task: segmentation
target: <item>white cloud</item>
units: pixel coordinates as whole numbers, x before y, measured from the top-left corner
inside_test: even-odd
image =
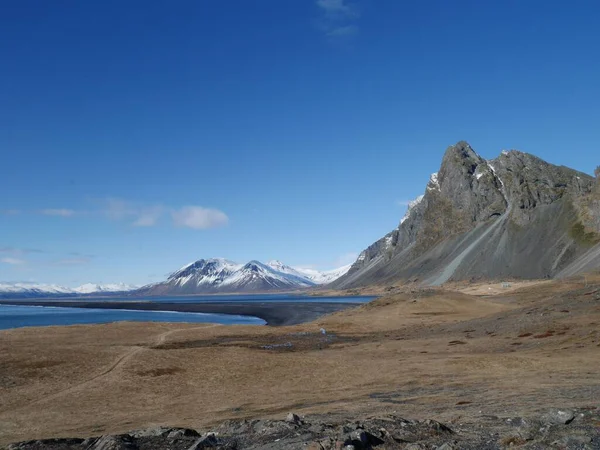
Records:
[[[354,17],[358,17],[358,13],[354,7],[350,5],[344,0],[317,0],[316,2],[317,6],[323,10],[326,14],[339,16]]]
[[[152,206],[154,207],[145,208],[139,211],[137,219],[133,222],[132,226],[143,227],[148,227],[156,225],[156,224],[164,212],[164,208],[161,206]]]
[[[86,211],[76,211],[69,209],[44,209],[37,212],[46,215],[68,217],[74,215],[100,215],[114,221],[125,221],[134,227],[151,227],[157,225],[161,218],[170,213],[175,226],[199,229],[208,229],[226,225],[229,219],[225,213],[217,209],[206,208],[198,206],[188,206],[177,209],[158,204],[133,202],[117,198],[108,198],[100,200],[96,210]]]
[[[41,214],[46,215],[52,216],[69,217],[74,215],[76,211],[69,209],[44,209],[40,211]]]
[[[102,213],[111,220],[132,220],[131,225],[138,227],[150,227],[156,225],[160,218],[165,213],[165,208],[161,205],[144,205],[115,198],[109,198],[104,201],[105,204]]]
[[[135,214],[136,212],[135,208],[130,203],[125,201],[121,199],[112,198],[108,198],[104,200],[105,205],[103,211],[103,212],[109,219],[114,220],[120,220]]]
[[[16,209],[5,209],[7,210],[2,210],[1,209],[0,214],[7,215],[17,215],[21,213],[21,211]]]
[[[227,225],[229,220],[227,215],[223,212],[215,209],[205,208],[198,206],[187,206],[172,212],[173,221],[176,226],[183,227],[187,227],[195,229],[206,229],[219,227]]]
[[[316,6],[320,9],[321,13],[317,26],[328,38],[338,40],[350,37],[357,34],[359,29],[355,22],[360,18],[360,14],[354,4],[349,3],[345,0],[316,0]]]
[[[5,257],[0,259],[0,262],[11,265],[22,265],[26,263],[26,261],[21,259],[9,257]]]

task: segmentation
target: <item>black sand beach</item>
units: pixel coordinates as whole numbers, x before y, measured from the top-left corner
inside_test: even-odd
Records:
[[[120,301],[116,302],[104,301],[68,300],[0,300],[0,304],[9,305],[62,307],[81,308],[137,310],[146,311],[170,311],[196,313],[226,314],[252,316],[260,318],[266,321],[268,325],[273,326],[294,325],[312,321],[324,315],[358,306],[358,303],[314,302],[237,302],[183,303],[137,301]]]

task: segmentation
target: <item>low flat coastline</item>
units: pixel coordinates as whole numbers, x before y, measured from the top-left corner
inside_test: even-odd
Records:
[[[270,326],[296,325],[312,321],[324,315],[359,306],[359,303],[315,302],[288,301],[276,302],[272,301],[266,302],[217,302],[181,303],[138,301],[113,301],[65,300],[0,300],[0,304],[6,305],[60,307],[99,309],[151,311],[166,311],[196,313],[225,314],[257,317],[264,320]]]

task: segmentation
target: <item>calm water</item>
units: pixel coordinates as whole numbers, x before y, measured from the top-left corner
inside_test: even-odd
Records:
[[[157,322],[178,322],[231,324],[264,325],[265,321],[256,317],[221,314],[187,313],[175,312],[145,311],[94,309],[58,307],[23,306],[0,305],[0,329],[6,329],[33,326],[40,326],[107,323],[120,321]]]
[[[89,297],[77,300],[104,301],[144,301],[168,303],[203,303],[226,302],[257,302],[261,303],[266,302],[309,302],[322,303],[326,302],[335,303],[364,303],[376,298],[371,296],[333,297],[323,296],[319,297],[295,295],[291,294],[249,294],[247,295],[212,295],[178,296],[163,296],[141,297],[130,296],[101,298]]]
[[[92,309],[61,307],[24,306],[0,305],[0,330],[5,329],[33,326],[41,326],[106,323],[119,321],[212,323],[229,324],[264,325],[265,321],[259,318],[239,315],[151,311],[116,310],[104,309]],[[308,302],[363,303],[371,300],[375,297],[319,297],[297,296],[286,294],[272,294],[268,295],[236,295],[169,297],[114,297],[101,299],[90,297],[83,299],[93,301],[148,301],[170,303],[232,302],[280,302],[295,301]]]

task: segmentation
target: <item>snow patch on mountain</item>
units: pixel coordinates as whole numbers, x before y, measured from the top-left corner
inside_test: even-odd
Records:
[[[108,292],[124,292],[133,290],[137,288],[137,286],[128,285],[123,283],[101,285],[99,284],[87,283],[71,290],[75,292],[84,294]]]
[[[410,216],[411,212],[411,210],[417,206],[423,201],[424,197],[424,195],[420,195],[415,199],[409,202],[408,205],[407,210],[403,218],[401,219],[400,224],[404,223]]]
[[[291,267],[278,260],[274,260],[264,263],[254,260],[244,264],[240,264],[220,258],[201,259],[185,266],[170,275],[166,281],[142,288],[139,293],[150,295],[186,295],[208,293],[220,293],[255,292],[278,291],[302,289],[331,282],[347,272],[350,266],[346,266],[330,271],[321,271],[310,269]]]
[[[300,272],[307,278],[319,285],[326,284],[331,282],[348,272],[352,264],[349,264],[336,269],[331,270],[327,271],[320,271],[312,269],[299,268],[295,269]]]

